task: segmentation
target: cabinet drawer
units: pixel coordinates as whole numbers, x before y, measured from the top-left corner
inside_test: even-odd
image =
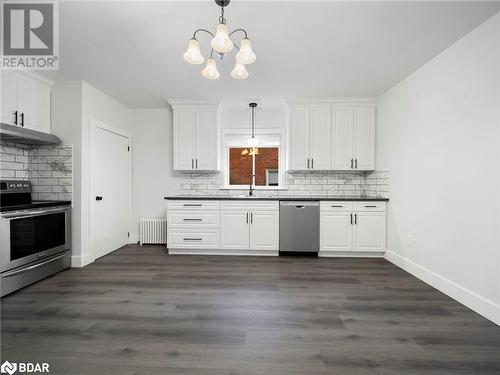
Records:
[[[353,202],[339,201],[323,201],[325,202],[321,202],[321,211],[352,211],[353,207]]]
[[[242,200],[240,201],[222,201],[222,209],[229,210],[240,210],[257,211],[261,210],[274,211],[279,211],[279,201],[260,201],[258,200],[254,201]]]
[[[206,210],[204,209],[217,210],[220,208],[220,201],[214,200],[169,200],[166,207],[170,210],[175,209]]]
[[[354,205],[354,211],[386,211],[386,203],[384,202],[371,202],[368,201],[364,202],[355,202]]]
[[[168,228],[208,228],[219,229],[219,219],[220,215],[219,211],[201,210],[173,210],[168,212]]]
[[[168,237],[168,248],[205,248],[210,249],[215,248],[219,248],[219,230],[207,230],[203,231],[199,230],[170,230]]]

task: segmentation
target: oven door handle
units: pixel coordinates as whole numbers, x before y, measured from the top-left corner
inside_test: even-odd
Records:
[[[9,214],[7,213],[2,215],[2,218],[9,219],[25,218],[38,216],[41,215],[53,213],[64,212],[69,210],[69,207],[63,207],[65,208],[60,208],[54,209],[35,211],[31,211],[23,213],[15,213]]]
[[[12,276],[29,271],[37,268],[66,256],[66,254],[63,254],[50,259],[49,259],[45,261],[28,267],[13,271],[4,273],[1,274],[2,277],[8,277]]]

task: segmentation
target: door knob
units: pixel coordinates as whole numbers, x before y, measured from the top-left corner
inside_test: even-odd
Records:
[[[95,197],[96,201],[99,201],[103,199],[103,197],[101,196],[97,196]]]

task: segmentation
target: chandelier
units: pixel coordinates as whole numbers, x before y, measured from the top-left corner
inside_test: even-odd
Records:
[[[192,37],[189,42],[188,48],[183,55],[184,60],[191,64],[203,64],[205,60],[200,50],[200,45],[196,37],[198,33],[204,32],[212,36],[210,43],[211,50],[210,57],[206,60],[206,64],[201,73],[203,77],[212,80],[218,79],[220,76],[214,57],[214,52],[221,61],[235,47],[238,51],[235,56],[235,64],[234,68],[231,72],[231,76],[235,79],[241,80],[248,78],[249,74],[244,65],[252,64],[256,60],[256,56],[251,47],[251,44],[246,31],[241,27],[230,32],[224,17],[224,9],[230,2],[230,0],[215,0],[216,4],[221,7],[221,15],[219,18],[219,22],[214,35],[211,31],[204,29],[198,29],[194,32]],[[231,38],[237,32],[242,33],[244,37],[241,39],[239,48]]]

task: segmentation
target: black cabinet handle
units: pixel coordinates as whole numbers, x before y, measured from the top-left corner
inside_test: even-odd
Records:
[[[247,211],[246,216],[246,222],[248,225],[249,221],[249,214]]]
[[[189,204],[187,203],[182,205],[185,207],[200,207],[203,205],[201,204]]]
[[[18,125],[18,112],[17,109],[14,113],[14,125]]]
[[[202,219],[200,218],[183,218],[183,221],[202,221]]]
[[[352,226],[353,222],[353,215],[351,212],[350,217],[350,223]]]
[[[357,214],[354,214],[355,218],[355,225],[357,225],[358,224],[357,219]]]
[[[96,201],[100,201],[104,198],[101,196],[97,196],[95,197]]]
[[[195,162],[196,169],[198,169],[198,160],[196,157]]]
[[[253,213],[250,213],[250,223],[253,224]]]
[[[374,205],[365,205],[365,208],[375,208],[378,206]]]
[[[342,205],[331,205],[331,207],[336,208],[341,208],[344,206]]]
[[[192,169],[194,169],[194,159],[192,159]]]
[[[183,238],[184,241],[202,241],[202,238]]]
[[[314,160],[312,157],[311,162],[311,169],[314,169]]]
[[[23,128],[24,126],[24,113],[22,113],[20,114],[21,122],[20,124]]]
[[[356,157],[355,162],[355,169],[357,169],[358,168],[357,163],[358,165],[357,159]]]
[[[307,169],[311,168],[310,167],[310,160],[308,157],[307,162]]]
[[[351,169],[353,169],[353,159],[351,159]]]

